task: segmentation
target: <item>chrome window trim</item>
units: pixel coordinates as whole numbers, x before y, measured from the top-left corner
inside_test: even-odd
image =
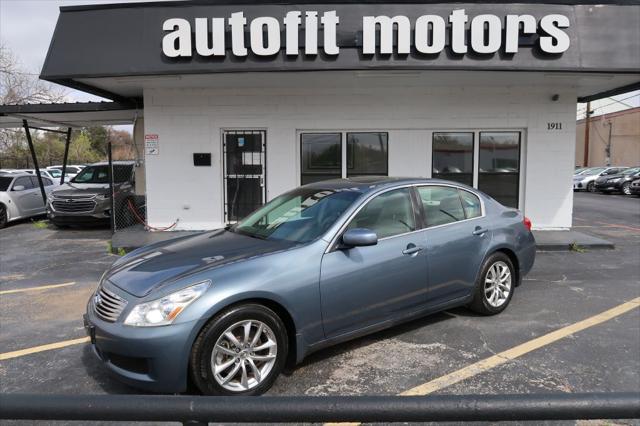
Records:
[[[468,192],[476,196],[480,201],[482,215],[476,217],[448,223],[431,227],[420,227],[416,230],[379,239],[378,241],[384,241],[389,239],[438,228],[479,219],[486,217],[485,203],[481,195],[467,189],[454,184],[434,182],[428,182],[426,183],[418,183],[406,184],[385,189],[374,193],[367,197],[354,212],[352,212],[339,229],[331,239],[324,253],[325,254],[336,251],[338,239],[342,234],[356,215],[374,198],[389,191],[406,188],[413,188],[425,186],[445,186]],[[413,215],[416,216],[415,210]]]

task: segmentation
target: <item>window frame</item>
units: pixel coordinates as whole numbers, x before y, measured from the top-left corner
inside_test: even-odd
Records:
[[[363,174],[355,174],[350,177],[367,176],[389,176],[389,131],[374,131],[368,130],[366,131],[347,131],[343,132],[344,134],[345,154],[344,163],[346,167],[345,169],[345,175],[341,178],[349,178],[349,134],[382,134],[386,135],[386,149],[385,153],[386,169],[386,174],[377,174],[373,175]]]
[[[476,177],[476,147],[477,143],[476,139],[476,133],[480,133],[475,131],[462,130],[460,131],[435,131],[431,132],[431,177],[435,179],[444,179],[434,176],[434,163],[435,159],[434,152],[434,139],[437,134],[470,134],[471,136],[471,179],[471,185],[469,186],[474,186],[475,181]]]
[[[9,191],[21,192],[14,190],[15,186],[21,186],[18,182],[19,180],[23,178],[27,178],[32,186],[28,187],[25,187],[24,191],[30,190],[36,188],[36,186],[33,186],[33,182],[30,175],[24,176],[17,176],[11,185],[11,190]]]
[[[304,147],[303,139],[304,135],[338,135],[340,138],[340,151],[340,160],[339,171],[340,177],[337,178],[342,178],[343,171],[344,167],[343,161],[343,149],[345,144],[343,140],[343,132],[339,131],[299,131],[299,167],[300,167],[298,175],[299,181],[299,186],[303,185],[302,184],[302,178],[304,173],[304,151],[303,147]],[[314,170],[332,170],[328,169],[317,168]]]
[[[419,182],[384,189],[369,195],[361,203],[344,221],[340,226],[338,230],[331,238],[329,243],[324,253],[327,254],[339,250],[340,246],[340,239],[355,216],[373,199],[383,193],[399,189],[409,188],[412,199],[412,205],[416,226],[415,230],[404,233],[382,238],[377,241],[383,241],[389,239],[438,228],[442,227],[479,219],[486,217],[485,202],[480,194],[457,185],[442,183]],[[463,220],[435,226],[431,227],[426,227],[426,219],[421,200],[416,188],[423,186],[444,186],[453,188],[459,191],[466,191],[476,196],[480,201],[481,215],[476,217],[467,219],[465,214],[465,219]]]
[[[524,173],[523,166],[523,132],[519,130],[478,130],[478,158],[477,181],[477,189],[480,190],[480,174],[488,172],[480,172],[480,159],[481,155],[482,133],[514,133],[518,135],[518,170],[516,174],[518,180],[516,187],[517,190],[515,195],[516,203],[516,207],[506,206],[504,207],[521,209],[521,204],[522,202],[521,197],[523,190],[522,186]]]

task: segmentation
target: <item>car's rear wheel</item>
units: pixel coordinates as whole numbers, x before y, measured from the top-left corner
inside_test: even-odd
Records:
[[[206,325],[197,338],[193,346],[191,356],[191,372],[194,382],[202,393],[210,395],[260,395],[269,389],[285,365],[288,349],[288,342],[286,328],[278,316],[271,310],[261,305],[248,304],[233,307],[218,315]]]
[[[0,203],[0,229],[4,228],[7,225],[8,221],[8,216],[7,209],[5,205]]]
[[[623,194],[627,195],[631,195],[631,183],[629,182],[625,182],[622,186],[622,190]]]
[[[587,191],[592,193],[596,192],[595,183],[593,182],[589,182],[586,187]]]
[[[506,254],[498,252],[491,255],[484,263],[476,285],[474,296],[470,306],[473,311],[485,315],[493,315],[502,312],[507,306],[512,298],[515,285],[515,272],[512,262]]]

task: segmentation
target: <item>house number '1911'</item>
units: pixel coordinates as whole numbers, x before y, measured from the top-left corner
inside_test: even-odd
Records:
[[[547,125],[547,130],[562,130],[562,123],[560,122],[548,122]]]

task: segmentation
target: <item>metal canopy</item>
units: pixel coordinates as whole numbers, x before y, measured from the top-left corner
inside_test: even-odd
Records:
[[[20,105],[0,105],[0,128],[23,128],[23,120],[28,120],[30,126],[75,128],[105,125],[122,125],[131,124],[143,115],[143,107],[141,103],[137,105],[114,102],[79,102],[73,103],[24,104]]]

